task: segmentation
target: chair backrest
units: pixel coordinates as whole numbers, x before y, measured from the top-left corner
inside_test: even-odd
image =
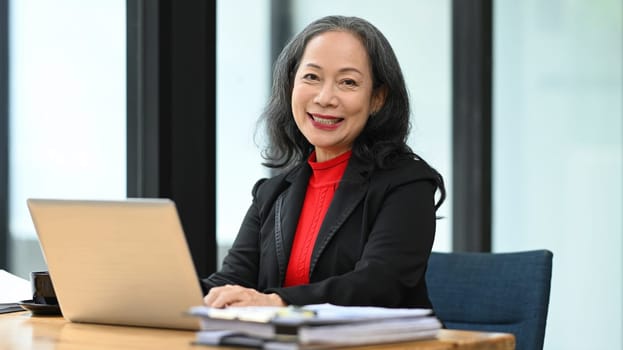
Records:
[[[516,338],[516,350],[542,350],[549,302],[553,253],[547,250],[509,253],[445,253],[433,252],[430,257],[426,277],[429,296],[436,314],[447,328],[512,333]]]

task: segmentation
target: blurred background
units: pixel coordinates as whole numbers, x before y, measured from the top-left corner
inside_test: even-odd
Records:
[[[555,255],[545,349],[623,349],[623,306],[623,3],[619,0],[478,1],[490,10],[484,32],[490,42],[489,83],[489,140],[466,140],[485,145],[489,155],[484,195],[487,203],[485,251],[501,252],[549,248]],[[130,173],[150,182],[149,167],[135,169],[134,155],[163,150],[140,140],[139,153],[132,132],[138,127],[129,119],[137,109],[149,124],[149,106],[139,102],[149,96],[149,65],[135,67],[133,61],[175,65],[176,35],[152,52],[147,41],[139,52],[133,35],[149,36],[149,9],[156,9],[161,31],[175,27],[178,6],[169,1],[111,0],[0,0],[0,178],[0,267],[28,279],[29,271],[46,269],[25,203],[31,197],[110,199],[132,196],[176,196],[175,184],[170,191],[137,190]],[[462,209],[470,200],[454,196],[466,171],[456,168],[456,146],[460,131],[455,124],[456,81],[459,39],[456,24],[470,0],[393,0],[380,5],[378,1],[223,0],[206,7],[204,18],[213,30],[202,31],[198,39],[212,43],[202,53],[214,61],[212,72],[189,75],[188,83],[169,91],[167,83],[177,84],[159,69],[158,91],[165,96],[201,92],[197,99],[208,101],[205,130],[210,142],[204,148],[210,155],[201,168],[172,150],[169,162],[159,161],[158,180],[176,178],[163,175],[163,163],[174,167],[178,158],[187,166],[178,174],[196,174],[212,180],[201,193],[211,201],[204,213],[195,214],[207,220],[200,235],[211,236],[210,267],[199,271],[211,271],[232,243],[251,198],[251,188],[257,179],[271,175],[261,164],[260,149],[265,139],[255,123],[269,94],[273,58],[287,40],[315,18],[331,14],[353,15],[368,19],[384,33],[393,46],[405,74],[413,106],[410,146],[444,176],[450,197],[441,209],[434,249],[438,251],[462,250],[455,240],[472,240],[461,225]],[[182,117],[157,99],[158,113],[172,115],[157,122],[160,138]],[[136,77],[146,85],[138,94],[131,83]],[[190,219],[184,222],[186,229],[194,227]]]

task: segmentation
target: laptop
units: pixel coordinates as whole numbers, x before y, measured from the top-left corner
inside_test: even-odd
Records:
[[[132,199],[117,201],[103,201],[28,199],[27,203],[63,315],[68,321],[79,322],[194,330],[199,330],[199,320],[185,314],[190,307],[203,304],[201,287],[174,203],[167,199]]]

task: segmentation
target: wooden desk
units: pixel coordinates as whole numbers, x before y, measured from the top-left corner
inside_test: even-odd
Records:
[[[60,317],[31,317],[29,312],[0,314],[0,350],[51,350],[128,349],[190,349],[194,350],[209,349],[226,349],[222,347],[216,348],[191,344],[195,336],[194,332],[144,328],[72,323],[67,321]],[[399,350],[403,349],[424,350],[513,350],[515,346],[514,336],[509,334],[473,332],[452,330],[442,330],[436,340],[419,341],[351,348],[351,350],[358,349],[375,350],[384,349]]]

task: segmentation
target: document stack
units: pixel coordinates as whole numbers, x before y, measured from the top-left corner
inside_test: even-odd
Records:
[[[439,320],[433,315],[431,309],[398,309],[375,307],[348,307],[325,304],[297,307],[232,307],[221,309],[199,306],[189,309],[190,314],[201,318],[201,331],[197,332],[196,339],[197,344],[253,347],[267,349],[311,349],[386,343],[434,338],[441,327]]]

